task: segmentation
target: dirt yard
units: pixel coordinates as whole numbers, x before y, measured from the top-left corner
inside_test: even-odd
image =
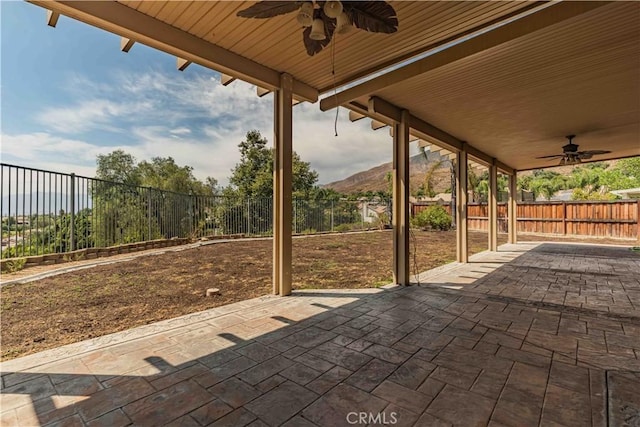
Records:
[[[144,256],[131,260],[68,273],[25,284],[6,285],[2,288],[1,309],[2,360],[9,359],[130,328],[271,293],[272,242],[267,239],[218,243],[178,252]],[[383,285],[392,281],[392,235],[390,231],[310,236],[294,239],[294,257],[293,268],[294,288],[363,288]],[[417,232],[411,242],[411,267],[412,273],[429,269],[455,260],[455,232]],[[470,233],[469,240],[472,254],[486,249],[488,236],[484,233]],[[219,287],[221,294],[215,297],[205,297],[206,288]],[[27,270],[16,274],[3,276],[4,280],[27,274]],[[540,240],[535,236],[522,236],[521,240]],[[500,234],[499,243],[504,243],[507,237]],[[604,241],[598,243],[626,243]]]
[[[68,273],[25,284],[6,285],[2,289],[2,360],[8,359],[174,317],[271,293],[272,242],[267,240],[257,240],[213,244],[183,251],[140,257],[133,260]],[[355,234],[322,235],[294,239],[294,263],[293,268],[294,288],[360,288],[384,285],[392,280],[392,233],[386,231]],[[416,232],[411,249],[417,248],[415,262],[420,272],[455,260],[455,232]],[[486,249],[486,234],[470,233],[471,252],[477,252]],[[219,287],[222,295],[205,298],[206,288]]]

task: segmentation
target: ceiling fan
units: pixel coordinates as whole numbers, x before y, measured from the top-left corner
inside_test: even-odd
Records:
[[[579,145],[573,143],[573,139],[576,135],[569,135],[565,137],[569,140],[569,143],[563,146],[563,154],[536,157],[539,159],[545,159],[560,158],[559,166],[567,165],[571,165],[580,163],[584,160],[591,159],[594,155],[598,155],[611,153],[611,151],[605,150],[596,150],[578,151]]]
[[[238,12],[237,16],[247,18],[265,19],[297,11],[297,21],[303,28],[302,34],[305,47],[309,56],[315,55],[328,45],[335,33],[346,33],[354,26],[364,31],[389,34],[398,31],[398,19],[394,8],[385,1],[316,1],[260,1],[245,9]]]

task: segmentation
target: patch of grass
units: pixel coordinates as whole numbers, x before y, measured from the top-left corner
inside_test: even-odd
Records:
[[[335,261],[331,260],[318,260],[313,262],[310,266],[310,270],[317,271],[325,271],[334,270],[338,268],[339,268],[339,266]]]
[[[376,281],[373,283],[373,287],[378,288],[389,284],[393,282],[393,278],[391,277]]]
[[[335,242],[337,243],[331,243],[324,246],[327,249],[340,249],[348,247],[349,246],[345,243]]]

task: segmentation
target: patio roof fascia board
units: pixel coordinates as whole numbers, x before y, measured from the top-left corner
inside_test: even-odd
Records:
[[[425,135],[442,143],[437,145],[444,145],[444,148],[454,152],[465,149],[469,156],[473,157],[486,166],[495,165],[504,172],[510,175],[515,173],[515,169],[507,165],[495,158],[485,153],[473,146],[465,142],[421,119],[410,114],[410,127],[414,130]],[[373,96],[369,99],[368,108],[368,113],[386,117],[390,120],[397,123],[401,117],[402,109],[381,98]]]
[[[376,91],[386,88],[469,56],[486,50],[579,15],[610,3],[599,1],[583,1],[579,2],[559,2],[522,18],[516,20],[445,49],[367,81],[339,92],[333,96],[322,99],[320,103],[320,110],[325,111],[347,103],[361,97],[374,95]]]
[[[154,48],[259,86],[274,90],[279,90],[281,72],[270,68],[216,45],[212,44],[117,2],[95,1],[33,0],[27,0],[31,3],[49,10],[69,17]],[[318,99],[318,90],[300,81],[293,79],[293,92],[297,99],[315,103]]]
[[[547,0],[542,1],[535,1],[522,8],[484,23],[452,36],[394,58],[380,64],[375,67],[360,71],[334,83],[330,86],[320,88],[319,93],[323,94],[345,85],[366,77],[380,71],[416,57],[429,51],[484,30],[492,26],[508,20],[522,14],[529,13],[533,10],[540,7],[545,6],[550,2]]]

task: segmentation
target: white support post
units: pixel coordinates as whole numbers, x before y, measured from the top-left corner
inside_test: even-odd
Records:
[[[274,152],[274,203],[273,278],[273,292],[282,296],[290,295],[292,286],[292,165],[292,101],[293,79],[289,74],[282,74],[280,89],[274,93]]]
[[[517,205],[516,201],[517,197],[517,176],[514,172],[514,174],[508,176],[509,191],[508,208],[508,243],[514,244],[517,243]]]
[[[468,155],[466,149],[466,144],[463,144],[463,149],[456,154],[456,212],[456,226],[457,248],[457,261],[463,263],[468,263],[468,220],[467,216],[468,206]]]
[[[393,262],[393,274],[395,283],[401,285],[409,285],[409,278],[410,274],[409,263],[409,145],[409,119],[410,115],[408,111],[403,110],[399,122],[394,125],[393,150]]]
[[[488,206],[488,247],[489,251],[497,251],[498,243],[498,238],[497,197],[497,166],[491,164],[488,169],[489,173],[489,183]]]

